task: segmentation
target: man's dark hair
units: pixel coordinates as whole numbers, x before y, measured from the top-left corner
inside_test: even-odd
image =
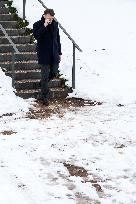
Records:
[[[49,14],[52,16],[56,15],[55,14],[54,10],[52,9],[47,9],[44,11],[44,15]]]

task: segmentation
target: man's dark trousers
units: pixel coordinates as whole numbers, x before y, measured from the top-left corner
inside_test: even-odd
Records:
[[[40,64],[41,70],[41,88],[42,100],[48,100],[49,94],[49,89],[48,84],[50,80],[57,76],[58,72],[58,70],[59,64]]]

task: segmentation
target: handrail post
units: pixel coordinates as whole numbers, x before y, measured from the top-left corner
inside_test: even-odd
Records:
[[[23,0],[23,19],[24,21],[26,17],[25,12],[26,0]]]
[[[75,44],[73,42],[73,60],[72,73],[72,88],[75,89]]]
[[[12,51],[12,86],[14,89],[15,85],[15,54],[13,49]]]

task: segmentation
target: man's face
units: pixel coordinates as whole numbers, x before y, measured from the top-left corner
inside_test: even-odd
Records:
[[[50,22],[51,24],[54,18],[54,16],[49,15],[51,14],[49,14],[43,15],[44,18],[49,20]]]

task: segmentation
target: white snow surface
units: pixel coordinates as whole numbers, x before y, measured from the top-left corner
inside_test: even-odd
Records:
[[[85,1],[73,0],[65,1],[61,0],[57,1],[51,0],[43,0],[46,6],[55,10],[57,19],[58,19],[82,49],[83,53],[76,52],[76,88],[70,96],[74,96],[99,101],[107,102],[115,104],[120,103],[125,104],[136,103],[136,85],[135,81],[136,75],[136,59],[135,55],[136,51],[136,28],[135,24],[136,20],[136,15],[135,11],[136,7],[136,1],[132,0],[83,0]],[[64,34],[60,31],[61,35],[62,49],[63,54],[62,61],[60,65],[60,70],[68,80],[68,84],[71,85],[72,55],[72,44]],[[26,17],[30,23],[30,27],[32,27],[34,22],[40,19],[44,11],[44,9],[37,0],[28,0],[26,6]],[[13,3],[18,9],[20,17],[22,15],[22,0],[14,0]]]
[[[16,113],[21,114],[21,115],[29,110],[30,105],[29,101],[33,101],[33,99],[30,99],[25,101],[21,98],[16,96],[14,92],[16,91],[16,90],[12,88],[12,79],[9,77],[5,76],[5,73],[0,69],[0,115],[6,114],[7,112],[13,114],[11,113]]]
[[[68,111],[64,112],[63,117],[56,113],[47,119],[31,119],[25,117],[25,113],[20,114],[16,113],[12,115],[8,115],[11,111],[7,110],[6,115],[0,115],[0,199],[0,203],[5,204],[13,204],[17,203],[24,204],[78,204],[97,204],[134,204],[136,201],[136,147],[135,149],[136,141],[136,117],[135,113],[136,109],[136,105],[129,105],[120,107],[107,104],[92,107],[72,108]],[[88,172],[88,176],[86,178],[71,176],[63,163],[67,163],[85,168]],[[11,91],[6,91],[5,96],[10,97],[10,100],[16,101],[14,94],[8,93]],[[101,186],[102,191],[99,193],[93,185],[93,181],[97,186]],[[4,135],[4,132],[11,132],[11,135]],[[25,107],[25,101],[21,105]],[[2,103],[0,107],[5,107]],[[0,94],[0,98],[4,97]]]
[[[33,109],[34,99],[24,100],[16,96],[11,85],[11,78],[7,77],[0,68],[0,204],[7,204],[100,204],[132,204],[136,203],[136,139],[136,103],[136,87],[135,83],[136,67],[135,55],[136,43],[136,31],[135,24],[136,16],[135,12],[136,2],[133,0],[107,0],[61,1],[57,2],[52,0],[46,0],[47,7],[53,7],[56,12],[56,16],[73,36],[84,51],[81,55],[77,51],[76,82],[76,89],[72,95],[98,101],[104,101],[102,105],[91,107],[71,107],[68,111],[64,110],[63,117],[58,114],[53,114],[49,119],[31,119],[25,116],[31,106]],[[60,66],[60,70],[69,80],[68,84],[71,84],[72,46],[66,37],[61,33],[63,52],[63,57]],[[26,17],[30,22],[31,28],[33,23],[41,17],[43,9],[36,0],[29,0],[27,3]],[[71,176],[64,164],[64,162],[81,167],[87,170],[88,174],[87,178]],[[22,0],[14,0],[14,5],[18,8],[20,17],[22,14]],[[93,182],[98,186],[101,186],[102,191],[98,192]],[[115,106],[120,103],[126,104],[123,106]],[[6,132],[12,134],[10,135],[5,135]]]

